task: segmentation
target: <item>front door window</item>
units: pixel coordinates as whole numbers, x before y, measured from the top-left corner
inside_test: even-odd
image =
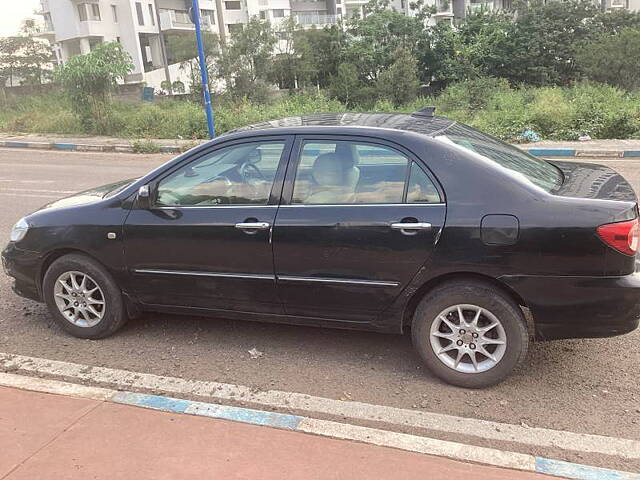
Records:
[[[157,206],[205,206],[228,205],[267,205],[280,159],[285,145],[283,141],[264,142],[247,143],[226,147],[206,155],[176,171],[159,182],[156,200]]]

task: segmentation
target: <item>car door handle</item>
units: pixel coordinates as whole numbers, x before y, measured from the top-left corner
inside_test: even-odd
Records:
[[[432,225],[430,223],[420,222],[400,222],[398,223],[392,223],[391,228],[395,230],[427,230],[432,228]]]
[[[266,230],[270,228],[270,223],[266,222],[244,222],[242,223],[237,223],[235,224],[235,228],[245,230]]]

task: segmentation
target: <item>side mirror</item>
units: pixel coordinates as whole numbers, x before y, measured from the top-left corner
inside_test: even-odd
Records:
[[[146,209],[150,208],[150,190],[149,185],[144,185],[139,188],[137,196],[137,203],[140,208],[144,208]]]

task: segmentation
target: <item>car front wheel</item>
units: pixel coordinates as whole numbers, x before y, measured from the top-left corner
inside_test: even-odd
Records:
[[[412,339],[416,349],[429,369],[438,377],[451,384],[469,388],[480,388],[493,385],[505,379],[525,359],[528,347],[528,335],[524,316],[519,306],[501,290],[487,283],[471,281],[457,281],[445,284],[429,292],[417,307],[412,324]]]
[[[112,277],[99,263],[88,257],[80,254],[69,254],[55,260],[46,271],[43,281],[43,294],[50,313],[61,328],[72,335],[80,338],[97,339],[111,335],[126,322],[127,316],[121,293]]]

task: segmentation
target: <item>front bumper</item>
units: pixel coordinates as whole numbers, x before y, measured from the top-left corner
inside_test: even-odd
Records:
[[[616,277],[578,277],[568,276],[558,277],[536,276],[505,276],[500,279],[521,296],[532,313],[535,326],[536,339],[546,340],[566,338],[609,337],[631,332],[639,326],[640,316],[640,271],[629,275]]]
[[[9,243],[2,252],[1,256],[3,269],[8,276],[13,277],[14,281],[13,288],[14,292],[21,296],[41,302],[42,298],[38,283],[41,261],[41,255],[38,253],[18,248],[14,243]]]

